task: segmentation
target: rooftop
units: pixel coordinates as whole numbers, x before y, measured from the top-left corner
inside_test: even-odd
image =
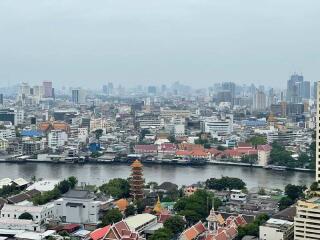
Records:
[[[93,199],[94,197],[95,196],[88,191],[86,190],[71,190],[69,191],[62,196],[65,198],[69,198],[86,199]]]

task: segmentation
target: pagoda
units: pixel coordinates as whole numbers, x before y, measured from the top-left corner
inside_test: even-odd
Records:
[[[160,198],[158,195],[158,199],[155,205],[153,210],[156,214],[160,214],[162,210],[161,201],[160,203]]]
[[[135,160],[132,164],[131,166],[131,170],[130,189],[130,193],[134,200],[139,200],[143,199],[144,195],[143,191],[144,187],[143,168],[143,166],[139,160]]]

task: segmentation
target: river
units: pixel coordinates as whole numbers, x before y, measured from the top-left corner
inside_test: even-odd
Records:
[[[292,184],[309,185],[314,181],[314,173],[306,172],[268,170],[260,168],[253,168],[237,166],[209,165],[199,167],[187,166],[145,164],[144,169],[144,174],[146,182],[153,181],[160,183],[167,181],[174,182],[180,186],[194,183],[205,180],[212,177],[219,178],[222,176],[237,177],[242,179],[247,184],[248,188],[257,187],[281,188],[290,183]],[[21,164],[13,163],[0,163],[0,179],[7,177],[13,179],[21,177],[29,179],[33,176],[46,179],[62,179],[71,176],[76,176],[80,182],[91,184],[100,185],[115,177],[126,178],[130,175],[130,166],[125,164],[86,164],[84,165],[72,164],[25,163]]]

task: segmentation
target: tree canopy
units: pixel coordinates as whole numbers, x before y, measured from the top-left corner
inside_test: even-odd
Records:
[[[207,189],[212,189],[222,191],[220,190],[225,190],[229,189],[229,190],[233,189],[237,189],[240,190],[245,188],[246,186],[246,185],[242,180],[238,178],[227,177],[223,177],[219,179],[213,178],[207,179],[205,183]]]
[[[176,235],[180,233],[184,230],[186,223],[181,216],[176,215],[171,217],[164,222],[164,227],[170,230],[170,232],[171,232]]]
[[[175,211],[180,215],[185,216],[186,220],[187,220],[188,224],[193,224],[199,221],[199,220],[203,220],[207,217],[212,206],[211,207],[212,204],[213,194],[205,190],[197,190],[194,194],[188,197],[183,197],[178,200],[174,206]],[[221,205],[221,201],[219,199],[215,198],[214,204],[216,209]]]
[[[161,228],[157,230],[156,230],[154,234],[150,237],[150,240],[171,240],[173,236],[173,234],[166,228]]]
[[[100,190],[105,193],[108,194],[117,199],[124,198],[126,198],[130,196],[130,185],[128,180],[120,178],[116,178],[109,181],[109,182],[100,186]]]
[[[122,220],[123,216],[119,210],[115,208],[116,209],[111,209],[107,211],[105,215],[103,216],[102,221],[102,225],[105,226],[118,222]]]

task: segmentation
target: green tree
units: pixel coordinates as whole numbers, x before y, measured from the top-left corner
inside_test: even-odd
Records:
[[[119,210],[115,208],[116,209],[111,209],[107,211],[107,213],[103,216],[102,221],[102,225],[105,226],[118,222],[122,220],[123,216]]]
[[[139,214],[143,213],[146,207],[145,201],[144,203],[142,200],[136,200],[135,205],[136,203],[136,209],[138,214]]]
[[[228,190],[235,189],[241,190],[243,189],[247,186],[246,185],[241,179],[237,178],[225,177],[223,177],[219,179],[213,178],[207,179],[205,183],[207,189],[223,190],[230,189]]]
[[[179,234],[180,233],[184,230],[186,224],[182,217],[176,215],[171,217],[164,222],[164,227],[168,229],[175,235]]]
[[[130,196],[130,185],[128,180],[119,178],[116,178],[109,181],[109,182],[100,186],[100,189],[101,191],[110,195],[117,199],[124,198],[126,198]]]
[[[174,210],[180,215],[185,217],[188,223],[188,224],[192,224],[200,220],[204,220],[207,217],[212,206],[211,206],[213,198],[213,194],[205,190],[197,190],[194,194],[188,197],[183,197],[178,200],[174,206]],[[215,207],[218,208],[221,203],[221,202],[216,199],[215,200]]]
[[[278,207],[280,211],[285,209],[295,203],[294,202],[290,197],[284,196],[286,197],[282,197],[279,202],[278,205]]]
[[[266,137],[258,135],[251,137],[247,142],[251,143],[254,146],[267,144],[267,140]]]
[[[318,182],[313,182],[310,187],[310,190],[313,191],[317,191],[319,189],[319,185]]]
[[[303,193],[306,188],[305,186],[301,186],[289,184],[285,187],[285,194],[294,201],[299,198],[303,197],[304,195],[304,193]]]
[[[18,218],[19,219],[29,220],[33,220],[33,217],[29,212],[25,212],[21,214]]]
[[[170,232],[171,231],[165,228],[161,228],[157,230],[156,230],[152,236],[151,235],[150,240],[171,240],[173,236],[174,235]]]
[[[136,209],[134,205],[129,205],[125,210],[125,215],[126,217],[130,216],[135,215]]]
[[[74,189],[78,182],[77,178],[73,176],[72,176],[68,178],[68,181],[71,189]]]
[[[68,180],[64,180],[60,182],[57,186],[57,187],[61,194],[63,194],[69,191],[70,187],[70,184]]]

